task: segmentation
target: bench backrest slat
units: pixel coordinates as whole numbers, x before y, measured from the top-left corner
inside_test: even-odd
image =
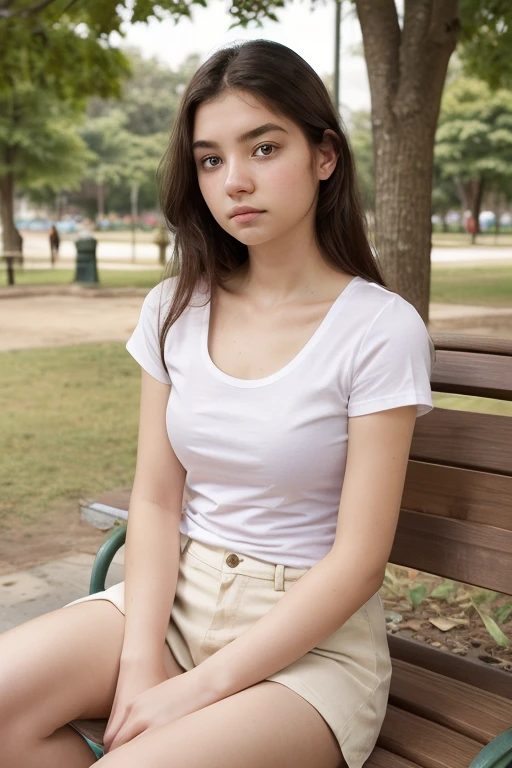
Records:
[[[490,354],[443,350],[436,350],[436,362],[431,379],[431,383],[433,391],[449,391],[455,394],[475,395],[504,400],[512,400],[512,358]]]
[[[512,477],[454,467],[419,462],[411,460],[408,467],[402,505],[406,509],[492,526],[512,531]]]
[[[454,409],[439,406],[416,422],[397,531],[389,561],[484,588],[512,594],[512,416],[455,409],[460,401],[454,397]],[[454,334],[437,334],[433,338],[436,349],[436,361],[432,375],[432,389],[442,393],[494,398],[509,403],[512,399],[512,341]]]
[[[391,561],[417,569],[466,583],[475,584],[497,591],[508,593],[511,581],[512,545],[512,531],[460,520],[437,516],[430,516],[417,512],[401,509],[400,523],[392,550]]]
[[[414,434],[410,455],[412,459],[491,472],[501,474],[512,474],[512,417],[436,408],[418,420]]]

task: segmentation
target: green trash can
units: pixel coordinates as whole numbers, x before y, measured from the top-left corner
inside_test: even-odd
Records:
[[[84,233],[84,235],[79,235],[76,241],[76,272],[74,282],[85,283],[99,283],[96,256],[96,252],[97,240],[89,233]]]

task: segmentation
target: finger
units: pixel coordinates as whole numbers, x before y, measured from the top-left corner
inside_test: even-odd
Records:
[[[120,730],[127,718],[128,714],[127,708],[123,711],[121,715],[119,709],[117,714],[111,713],[111,718],[107,724],[107,727],[104,736],[104,746],[110,747],[113,740]]]
[[[107,725],[107,729],[105,731],[103,741],[105,750],[109,748],[112,741],[115,737],[119,730],[121,723],[118,725],[113,723]]]
[[[118,732],[111,745],[110,750],[111,751],[124,744],[130,741],[145,730],[145,726],[141,724],[139,725],[132,719],[128,718]]]

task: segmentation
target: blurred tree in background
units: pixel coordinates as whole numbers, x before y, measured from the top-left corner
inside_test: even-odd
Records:
[[[355,157],[357,176],[362,199],[365,208],[371,219],[374,219],[375,205],[375,170],[371,115],[367,110],[358,110],[353,112],[349,132],[350,143]]]
[[[179,103],[180,96],[199,64],[199,57],[195,55],[189,56],[175,72],[154,58],[144,59],[138,51],[125,49],[131,72],[131,76],[123,82],[119,99],[94,97],[89,100],[86,122],[81,134],[90,148],[111,167],[112,173],[103,179],[102,190],[95,182],[97,208],[90,195],[91,177],[87,176],[81,189],[69,198],[80,204],[85,204],[90,211],[102,216],[109,210],[124,213],[133,212],[134,184],[137,189],[137,208],[157,208],[155,171],[167,145],[169,134]],[[104,154],[93,138],[98,131],[103,135]],[[115,156],[109,153],[109,142],[113,144]],[[111,124],[111,120],[118,123],[116,127]]]
[[[352,6],[360,22],[372,101],[371,117],[375,170],[375,241],[389,287],[409,300],[427,322],[430,285],[431,209],[434,168],[434,143],[441,101],[449,60],[456,47],[465,73],[479,76],[493,90],[512,83],[512,3],[508,0],[404,0],[399,8],[395,0],[341,0],[348,7]],[[160,19],[190,17],[193,4],[206,5],[208,0],[121,0],[91,0],[79,2],[66,0],[0,0],[0,90],[11,102],[12,129],[2,135],[4,158],[2,169],[0,204],[6,249],[19,243],[11,215],[12,203],[5,199],[16,182],[13,160],[19,145],[12,137],[19,112],[17,90],[23,82],[49,91],[63,101],[84,107],[86,98],[95,94],[105,98],[121,95],[121,83],[128,73],[128,61],[121,51],[111,45],[110,34],[121,31],[122,22],[146,21],[152,16]],[[263,18],[279,19],[276,14],[286,0],[237,0],[228,10],[234,25],[260,24]],[[135,106],[124,128],[142,136],[140,124],[150,125],[143,93],[138,116]],[[496,183],[507,184],[505,177],[494,172]],[[365,161],[360,160],[361,174],[365,176]],[[132,129],[137,117],[141,117],[139,127]],[[160,117],[150,110],[156,125]],[[146,135],[157,136],[152,127]],[[113,189],[120,182],[110,179]]]
[[[476,226],[473,239],[479,231],[478,224],[484,193],[492,190],[503,189],[503,181],[512,179],[512,91],[501,88],[493,92],[485,82],[463,77],[448,85],[444,92],[436,140],[436,159],[443,178],[452,180],[464,208],[470,210]]]

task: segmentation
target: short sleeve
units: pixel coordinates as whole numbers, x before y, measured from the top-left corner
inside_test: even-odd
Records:
[[[348,405],[348,417],[358,416],[402,406],[417,404],[417,417],[427,413],[433,409],[430,379],[435,358],[435,348],[422,318],[413,306],[396,294],[380,311],[365,334],[355,359]]]
[[[170,378],[161,361],[159,338],[159,330],[162,326],[168,308],[161,307],[161,300],[163,285],[161,282],[151,290],[144,300],[137,325],[126,345],[128,351],[144,370],[159,381],[165,384],[171,384]]]

